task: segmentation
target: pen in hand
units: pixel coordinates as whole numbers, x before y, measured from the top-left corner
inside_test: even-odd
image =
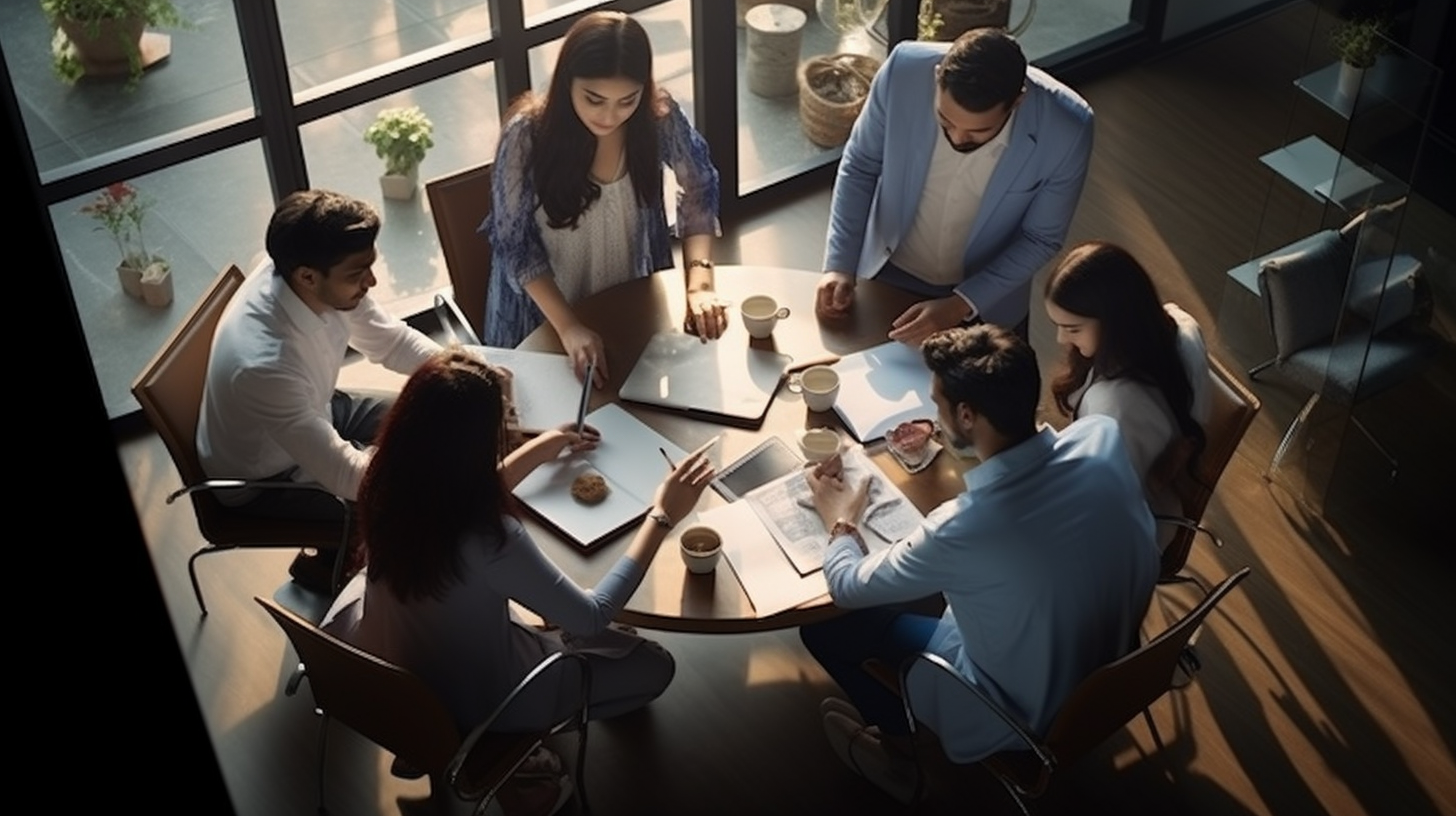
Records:
[[[583,431],[587,409],[589,405],[595,366],[595,360],[590,360],[585,377],[576,421],[575,432],[579,437]]]
[[[713,437],[694,451],[688,455],[688,459],[704,453],[723,438],[721,433]],[[675,471],[678,465],[673,462],[671,458],[663,447],[659,446],[659,451],[671,469]]]

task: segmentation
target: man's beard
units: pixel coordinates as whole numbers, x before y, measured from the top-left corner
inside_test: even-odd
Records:
[[[942,127],[942,133],[944,138],[954,151],[963,154],[969,154],[984,146],[987,142],[972,142],[963,144],[959,144],[953,141],[948,131]]]

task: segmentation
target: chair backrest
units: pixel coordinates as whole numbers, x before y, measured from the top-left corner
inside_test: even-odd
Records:
[[[1251,572],[1247,566],[1224,579],[1187,614],[1162,633],[1135,651],[1098,669],[1080,683],[1059,710],[1044,741],[1061,765],[1073,762],[1104,741],[1168,691],[1180,656],[1196,629],[1222,598]]]
[[[254,598],[283,629],[303,664],[316,705],[326,713],[392,753],[415,768],[430,775],[444,775],[462,739],[451,716],[436,694],[417,675],[341,641],[302,617],[270,600]]]
[[[194,485],[206,479],[196,448],[196,438],[212,341],[221,315],[244,281],[244,274],[235,264],[222,271],[134,382],[132,392],[150,423],[162,439],[185,485]],[[214,497],[205,492],[191,494],[204,537],[214,539],[208,521],[223,510]]]
[[[1200,521],[1217,484],[1255,417],[1261,409],[1261,401],[1217,359],[1209,356],[1209,372],[1210,411],[1205,427],[1205,445],[1191,474],[1186,467],[1179,469],[1170,482],[1179,499],[1184,517],[1196,522]],[[1163,553],[1162,574],[1166,576],[1179,572],[1185,565],[1196,531],[1181,526]]]
[[[477,231],[492,209],[492,164],[487,164],[428,181],[425,188],[457,305],[478,337],[483,337],[483,326],[491,264],[491,246],[486,236]]]
[[[1275,341],[1277,359],[1282,361],[1299,350],[1329,342],[1336,332],[1344,307],[1345,290],[1351,271],[1353,253],[1349,242],[1342,238],[1339,230],[1329,229],[1312,236],[1308,245],[1297,252],[1264,260],[1258,274],[1258,283],[1269,327]]]

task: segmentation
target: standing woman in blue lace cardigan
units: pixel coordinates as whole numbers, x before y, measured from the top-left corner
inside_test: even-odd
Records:
[[[484,328],[488,345],[514,346],[545,319],[555,328],[580,379],[593,361],[598,388],[608,375],[601,337],[579,321],[572,307],[578,300],[616,284],[674,266],[663,198],[663,165],[671,167],[683,192],[678,195],[676,233],[682,238],[687,294],[685,329],[706,339],[719,337],[726,327],[725,307],[715,294],[710,248],[718,232],[719,180],[705,144],[673,99],[653,82],[651,45],[642,26],[627,14],[603,11],[584,16],[567,33],[546,95],[526,94],[512,106],[500,138],[493,177],[493,210],[482,226],[492,242],[493,258]]]

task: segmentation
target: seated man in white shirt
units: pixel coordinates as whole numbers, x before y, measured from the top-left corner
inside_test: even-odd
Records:
[[[1041,734],[1073,688],[1095,669],[1129,651],[1155,585],[1159,560],[1152,519],[1114,420],[1100,415],[1079,419],[1060,432],[1036,424],[1040,379],[1034,352],[1014,332],[984,324],[934,333],[922,346],[943,433],[953,445],[973,448],[982,461],[965,474],[966,491],[933,511],[914,534],[869,556],[856,526],[866,507],[866,484],[848,485],[832,466],[808,474],[816,507],[832,537],[824,558],[825,577],[835,604],[853,612],[800,630],[803,642],[853,702],[829,698],[822,707],[827,736],[841,759],[894,797],[908,803],[917,785],[902,702],[861,668],[871,658],[898,669],[907,658],[926,650],[937,653]],[[1018,743],[1004,722],[957,690],[912,673],[909,689],[918,716],[935,731],[950,759],[966,764]],[[946,599],[945,613],[937,619],[894,606],[939,593]]]
[[[265,243],[269,259],[252,271],[221,317],[212,345],[196,442],[204,471],[213,478],[274,479],[316,483],[328,491],[254,489],[218,492],[218,500],[248,513],[266,517],[326,520],[343,517],[344,507],[335,497],[353,501],[372,450],[368,445],[391,400],[387,395],[350,394],[335,388],[347,348],[352,346],[372,361],[406,375],[441,348],[433,340],[383,311],[367,294],[376,283],[372,268],[381,219],[370,204],[330,191],[308,190],[292,193],[277,206],[268,226]],[[322,552],[315,556],[301,555],[290,571],[301,584],[326,591],[334,552]]]

